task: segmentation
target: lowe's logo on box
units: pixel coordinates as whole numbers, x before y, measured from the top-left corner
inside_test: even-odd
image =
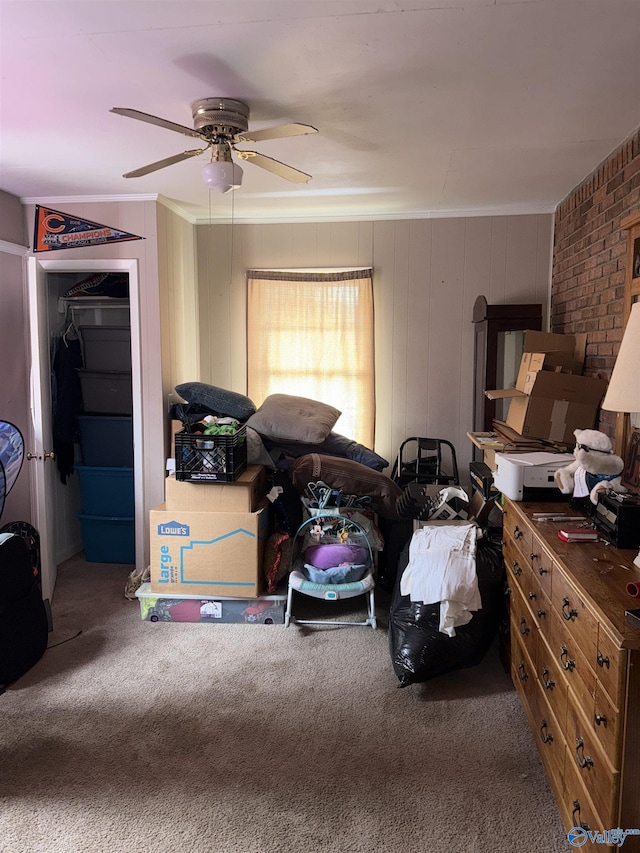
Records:
[[[190,529],[189,525],[182,524],[175,521],[170,522],[158,525],[158,536],[179,536],[190,537]]]

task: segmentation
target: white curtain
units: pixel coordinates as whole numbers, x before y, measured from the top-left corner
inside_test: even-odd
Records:
[[[269,394],[282,393],[314,399],[333,405],[343,412],[334,430],[368,447],[373,448],[375,411],[374,382],[374,332],[372,270],[368,268],[326,272],[306,271],[251,270],[247,272],[247,335],[248,395],[258,406]]]

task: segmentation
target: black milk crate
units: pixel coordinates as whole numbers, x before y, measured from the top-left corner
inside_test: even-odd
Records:
[[[180,481],[225,482],[233,482],[245,471],[247,464],[247,450],[246,425],[242,424],[233,434],[206,435],[191,433],[183,430],[175,434],[175,447],[176,479]]]

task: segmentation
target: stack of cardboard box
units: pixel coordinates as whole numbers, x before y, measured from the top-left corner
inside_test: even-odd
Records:
[[[264,546],[270,532],[270,505],[266,497],[266,472],[263,466],[251,465],[232,483],[210,483],[179,481],[171,474],[166,480],[165,503],[150,511],[150,593],[175,597],[192,596],[258,600],[262,589]]]
[[[607,387],[605,380],[582,375],[586,345],[586,335],[566,335],[529,331],[525,333],[524,348],[515,388],[484,391],[489,399],[511,398],[505,424],[512,430],[523,437],[572,446],[574,429],[589,429],[595,426],[598,409]]]

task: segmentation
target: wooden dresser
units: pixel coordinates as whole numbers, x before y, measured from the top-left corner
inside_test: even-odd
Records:
[[[567,503],[519,503],[504,499],[504,555],[508,581],[510,665],[512,678],[519,694],[567,831],[576,826],[599,832],[619,828],[640,830],[640,631],[625,622],[624,610],[640,606],[626,591],[627,581],[640,579],[640,571],[632,562],[637,552],[620,551],[602,543],[565,543],[558,539],[559,522],[534,522],[533,512],[567,513]],[[640,835],[628,835],[621,849],[630,853],[640,851]]]

